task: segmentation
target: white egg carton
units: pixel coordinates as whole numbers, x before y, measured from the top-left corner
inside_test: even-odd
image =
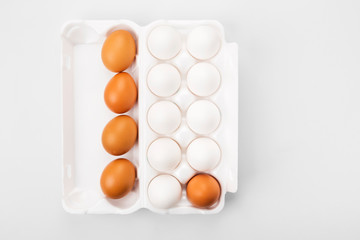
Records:
[[[224,38],[224,31],[222,25],[216,21],[170,21],[160,20],[142,27],[128,20],[112,20],[110,21],[71,21],[64,25],[62,32],[62,69],[63,91],[63,197],[62,201],[65,210],[71,213],[97,213],[104,214],[108,213],[121,214],[131,213],[141,208],[146,208],[157,213],[166,213],[183,214],[200,213],[207,214],[219,212],[224,206],[226,192],[237,192],[238,144],[238,49],[236,43],[227,43]],[[133,117],[138,124],[138,140],[135,146],[127,153],[118,157],[108,154],[103,148],[101,142],[102,131],[105,126],[116,114],[111,112],[105,105],[103,97],[104,89],[108,82],[115,74],[106,69],[101,60],[101,50],[103,42],[110,33],[120,28],[129,31],[135,39],[137,46],[137,54],[135,62],[126,70],[134,79],[138,87],[138,102],[126,115]],[[208,209],[204,209],[193,207],[186,197],[186,182],[197,173],[188,163],[186,157],[186,149],[190,142],[204,135],[197,135],[189,128],[186,119],[186,112],[189,106],[196,100],[208,100],[215,104],[220,111],[221,117],[220,123],[216,130],[210,134],[203,136],[213,139],[219,146],[221,150],[221,159],[216,168],[208,172],[218,180],[221,186],[221,194],[219,202],[214,206]],[[174,171],[167,173],[176,177],[182,185],[183,192],[181,200],[174,206],[168,209],[155,208],[148,199],[148,185],[153,178],[162,173],[151,167],[147,159],[147,151],[150,144],[156,139],[164,136],[154,132],[150,127],[147,121],[147,112],[151,105],[161,100],[169,100],[176,104],[181,110],[182,118],[180,127],[172,134],[166,136],[172,138],[180,145],[182,153],[182,159],[178,167]],[[222,45],[217,55],[206,61],[213,64],[219,71],[221,75],[221,83],[219,89],[212,95],[208,97],[198,97],[189,91],[186,80],[187,72],[194,64],[201,62],[190,55],[186,47],[186,38],[190,31],[196,27],[203,25],[211,26],[220,33]],[[133,162],[137,169],[137,179],[134,189],[127,195],[120,199],[109,199],[105,197],[100,188],[100,176],[106,165],[119,157],[123,157]],[[159,60],[152,56],[147,47],[147,38],[152,29],[164,25],[168,25],[173,27],[180,33],[183,40],[183,47],[177,56],[167,61]],[[154,95],[149,89],[147,83],[147,74],[154,65],[165,62],[174,65],[181,73],[181,85],[179,91],[171,97],[161,98]]]

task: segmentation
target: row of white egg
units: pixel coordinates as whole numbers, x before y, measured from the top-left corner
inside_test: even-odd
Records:
[[[174,170],[178,166],[181,161],[181,149],[179,145],[176,141],[171,138],[165,137],[161,137],[152,142],[148,148],[147,157],[150,164],[154,169],[160,172],[169,172]],[[220,160],[221,156],[221,151],[218,145],[215,141],[210,138],[204,137],[194,139],[187,148],[186,153],[186,158],[189,164],[194,170],[199,171],[210,171],[214,169],[218,164]]]
[[[221,119],[221,115],[219,110],[217,106],[212,102],[208,100],[197,100],[189,106],[186,112],[186,120],[188,125],[191,130],[197,134],[204,135],[209,134],[216,130],[220,123]],[[162,100],[155,103],[149,108],[147,117],[148,123],[152,130],[157,133],[165,135],[170,134],[176,131],[179,127],[181,123],[181,111],[179,107],[174,103],[170,101],[166,100]]]
[[[155,58],[162,60],[168,60],[176,56],[180,51],[183,45],[181,35],[176,29],[170,26],[163,25],[165,26],[159,26],[152,30],[148,38],[147,44],[150,52]],[[211,58],[215,56],[218,52],[221,46],[221,40],[219,35],[213,27],[207,26],[199,26],[191,31],[187,37],[186,44],[187,49],[190,54],[195,58],[201,60],[206,60]]]
[[[201,97],[206,97],[211,95],[215,93],[219,87],[221,82],[221,77],[220,73],[216,67],[210,63],[204,62],[200,62],[191,67],[187,74],[186,78],[188,89],[195,95]],[[153,94],[159,97],[170,97],[176,93],[180,89],[181,81],[181,77],[180,73],[178,69],[172,65],[167,63],[163,63],[154,66],[148,73],[147,82],[149,88]]]

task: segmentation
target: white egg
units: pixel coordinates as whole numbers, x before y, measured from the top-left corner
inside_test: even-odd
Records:
[[[154,207],[164,209],[173,207],[181,198],[182,190],[180,183],[176,178],[170,175],[159,175],[153,179],[150,183],[148,187],[148,196],[150,201]]]
[[[156,65],[149,71],[147,79],[148,86],[151,91],[156,95],[160,97],[167,97],[171,96],[177,92],[180,86],[181,82],[181,77],[179,72],[173,65],[164,63],[165,64],[160,64]]]
[[[189,90],[195,94],[195,95],[202,96],[209,96],[211,95],[219,88],[221,79],[220,73],[216,67],[210,63],[202,62],[203,63],[198,63],[193,66],[189,71],[187,75],[187,82]]]
[[[158,26],[152,30],[148,38],[147,43],[149,50],[153,56],[159,59],[166,60],[170,59],[174,57],[178,54],[182,47],[182,41],[180,33],[176,31],[173,27],[167,26]]]
[[[190,105],[187,111],[186,119],[189,126],[195,133],[202,134],[209,134],[215,130],[218,126],[220,122],[220,112],[216,105],[209,101],[205,100],[199,100]]]
[[[160,138],[156,140],[149,146],[147,154],[148,160],[151,166],[158,171],[162,172],[166,172],[174,170],[179,164],[181,160],[181,150],[179,145],[175,141],[170,138]]]
[[[191,142],[187,149],[187,161],[189,162],[190,166],[199,171],[209,171],[215,168],[218,164],[220,160],[221,156],[221,152],[219,147],[216,142],[209,138],[198,138]]]
[[[152,105],[148,111],[148,113],[147,117],[148,123],[152,130],[160,134],[169,134],[173,132],[180,126],[181,120],[181,113],[179,107],[175,104],[169,101],[159,101]]]
[[[217,54],[221,46],[221,41],[219,33],[213,28],[209,26],[199,26],[190,32],[187,39],[187,48],[190,54],[195,58],[202,60],[210,59]]]

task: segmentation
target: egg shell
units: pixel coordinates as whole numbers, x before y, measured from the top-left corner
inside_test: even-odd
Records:
[[[213,140],[209,138],[205,137],[201,137],[194,140],[190,143],[187,149],[187,160],[192,168],[198,171],[211,171],[219,164],[221,156],[221,151],[218,144]]]
[[[124,30],[116,30],[109,35],[105,41],[102,48],[101,56],[103,63],[107,69],[113,72],[122,72],[130,66],[134,60],[136,55],[136,44],[134,39],[132,35],[128,31]]]
[[[155,103],[149,108],[147,117],[149,125],[153,130],[154,131],[160,134],[169,134],[175,131],[180,126],[181,122],[181,113],[179,108],[177,105],[170,101],[160,101]]]
[[[203,208],[207,208],[212,207],[216,203],[217,203],[220,197],[221,191],[220,185],[218,181],[212,176],[208,174],[197,174],[188,182],[186,190],[188,200],[196,207]]]
[[[180,182],[174,177],[172,175],[162,174],[154,178],[150,183],[148,187],[148,195],[149,199],[153,206],[158,208],[165,209],[173,207],[180,199],[182,190]]]
[[[124,154],[130,150],[134,145],[137,139],[137,125],[135,121],[129,116],[125,115],[121,115],[114,118],[110,121],[108,123],[105,127],[103,131],[102,138],[102,143],[105,150],[109,153],[113,155],[118,156]]]
[[[170,138],[158,138],[150,145],[148,149],[147,156],[149,162],[152,167],[158,171],[162,172],[166,172],[174,170],[179,164],[181,160],[181,151],[180,147],[177,142]]]
[[[190,128],[196,133],[204,135],[205,134],[209,134],[216,130],[220,122],[221,117],[220,112],[217,106],[213,103],[207,100],[198,100],[191,104],[187,111],[186,116],[187,122]]]
[[[212,64],[205,62],[200,62],[191,67],[187,75],[187,84],[190,91],[196,95],[202,97],[210,96],[216,92],[220,85],[221,80],[221,76],[217,68]]]
[[[219,33],[211,26],[198,26],[189,33],[187,40],[187,48],[190,54],[195,58],[202,60],[206,60],[211,58],[215,56],[218,52],[221,46],[221,41]]]
[[[153,29],[149,35],[147,41],[147,45],[149,50],[153,56],[157,58],[162,60],[166,60],[170,59],[174,57],[178,54],[182,47],[182,41],[181,36],[177,30],[170,26],[163,25],[165,26],[159,26]]]
[[[156,65],[149,71],[147,79],[147,83],[150,90],[156,95],[160,97],[169,97],[173,95],[179,90],[181,82],[181,77],[179,72],[173,65],[165,63],[161,64]]]
[[[136,168],[129,160],[122,158],[113,161],[108,164],[103,171],[101,177],[100,182],[101,188],[104,194],[108,197],[114,199],[122,198],[131,191],[134,185],[136,177]]]
[[[105,89],[104,94],[104,100],[109,109],[115,113],[124,113],[128,111],[133,107],[136,102],[137,96],[137,88],[135,83],[131,75],[125,72],[122,72],[115,75],[108,83]]]

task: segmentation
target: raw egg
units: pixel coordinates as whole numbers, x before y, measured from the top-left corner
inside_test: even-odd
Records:
[[[216,92],[220,85],[221,77],[219,72],[217,68],[213,65],[209,63],[205,62],[201,62],[194,65],[189,71],[187,75],[187,82],[189,90],[196,95],[203,97],[209,96]]]
[[[180,110],[178,106],[172,102],[168,101],[159,101],[154,104],[149,108],[148,113],[147,119],[150,127],[156,132],[160,134],[169,134],[173,132],[180,126],[181,122],[181,114]]]
[[[208,174],[199,174],[190,179],[187,185],[186,191],[188,200],[196,207],[203,208],[208,208],[212,206],[219,200],[220,196],[221,189],[218,181],[212,176]]]
[[[152,55],[157,58],[163,60],[167,60],[172,58],[176,56],[180,51],[182,47],[182,41],[180,33],[174,28],[170,26],[159,26],[152,30],[148,38],[147,42],[148,48]]]
[[[112,119],[105,127],[102,134],[102,143],[105,150],[109,153],[116,156],[124,154],[130,150],[136,142],[137,136],[137,125],[135,121],[130,117],[126,115],[121,115]]]
[[[166,63],[161,63],[163,64],[158,64],[156,65],[149,71],[147,79],[148,86],[151,91],[151,92],[160,97],[169,97],[176,93],[180,87],[181,83],[181,77],[179,71],[173,65]]]
[[[102,60],[106,68],[113,72],[122,72],[130,66],[134,60],[136,53],[136,44],[134,39],[131,34],[127,31],[123,30],[118,30],[113,32],[108,36],[103,45],[101,54]]]
[[[104,99],[106,104],[110,110],[116,113],[124,113],[130,110],[134,105],[136,101],[137,97],[137,88],[135,83],[133,79],[127,72],[122,72],[117,74],[110,80],[105,89],[104,95]]]
[[[189,127],[196,133],[205,135],[210,133],[216,130],[220,123],[221,117],[220,112],[217,106],[213,103],[207,100],[198,100],[191,104],[187,111],[186,117]]]
[[[166,172],[174,170],[179,164],[181,160],[181,151],[180,147],[177,142],[176,142],[170,138],[160,138],[151,143],[148,149],[147,155],[150,165],[155,169],[161,172]]]
[[[209,26],[200,26],[191,31],[192,32],[188,35],[187,42],[187,48],[190,54],[194,57],[200,60],[204,60],[209,59],[215,56],[218,52],[221,46],[221,39],[219,33],[213,28]]]
[[[134,165],[127,159],[121,158],[122,159],[117,159],[108,164],[103,171],[101,176],[100,183],[103,193],[108,197],[114,199],[122,198],[123,197],[130,192],[134,185],[136,177],[136,169]]]
[[[217,143],[213,140],[205,137],[201,137],[196,139],[191,142],[187,149],[187,160],[191,167],[199,171],[209,171],[213,169],[217,166],[220,161],[221,156],[221,152],[219,147]]]
[[[153,206],[164,209],[173,207],[181,198],[181,193],[182,189],[180,183],[176,178],[171,175],[160,175],[154,178],[150,183],[148,187],[148,195],[149,199]]]

